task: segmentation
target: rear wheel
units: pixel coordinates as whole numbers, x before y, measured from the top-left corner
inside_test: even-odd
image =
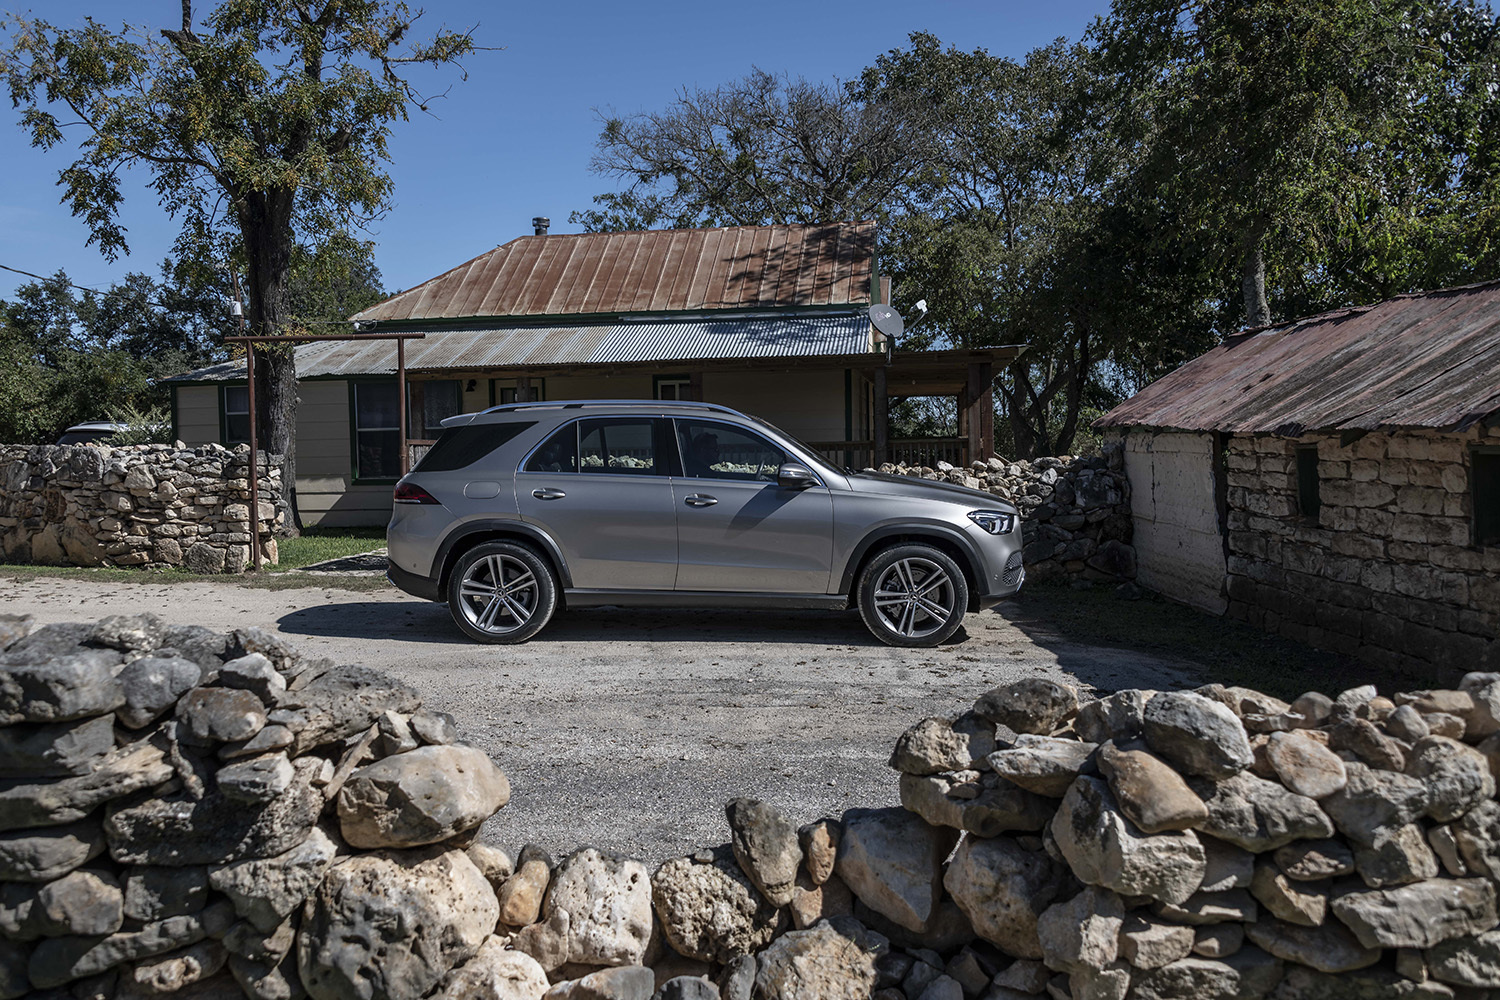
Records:
[[[937,645],[951,636],[959,627],[968,606],[969,588],[961,570],[951,557],[935,547],[918,543],[897,544],[878,553],[867,565],[857,586],[857,604],[864,623],[879,640],[893,646],[926,647]]]
[[[497,541],[479,544],[463,554],[449,577],[447,592],[450,613],[461,630],[478,642],[510,644],[524,642],[541,630],[554,614],[557,602],[557,585],[549,564],[539,553],[527,546],[515,542]]]

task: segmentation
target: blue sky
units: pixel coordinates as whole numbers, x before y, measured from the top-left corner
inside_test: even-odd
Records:
[[[883,51],[904,45],[910,31],[929,31],[949,45],[1018,57],[1061,36],[1076,40],[1108,6],[1107,0],[926,0],[925,4],[887,0],[767,0],[751,5],[682,0],[650,0],[634,4],[580,0],[503,5],[472,0],[428,0],[423,24],[476,28],[478,42],[503,49],[475,54],[466,61],[469,77],[433,106],[434,117],[417,113],[391,137],[394,209],[375,227],[376,257],[388,290],[407,288],[509,239],[529,233],[533,215],[549,215],[553,232],[577,231],[566,223],[570,211],[590,207],[592,196],[617,185],[587,169],[599,130],[594,108],[628,112],[663,108],[680,87],[708,87],[743,76],[753,67],[818,80],[851,78]],[[47,153],[31,149],[6,101],[0,117],[0,263],[47,275],[62,267],[79,286],[104,287],[133,270],[155,274],[177,231],[141,177],[128,180],[122,214],[133,253],[112,266],[87,241],[87,229],[58,203],[57,172],[72,159],[64,146]],[[57,26],[78,25],[87,14],[108,25],[176,26],[179,0],[49,0],[35,9]],[[29,280],[0,270],[0,298]],[[444,73],[418,80],[441,90]],[[0,0],[0,11],[26,10],[11,0]]]

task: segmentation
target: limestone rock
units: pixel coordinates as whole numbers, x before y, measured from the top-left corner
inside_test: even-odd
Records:
[[[0,833],[0,882],[50,882],[81,866],[104,851],[105,842],[97,821],[85,820],[76,823],[39,830],[24,830]]]
[[[1137,914],[1132,914],[1124,918],[1119,934],[1118,955],[1137,969],[1155,969],[1187,957],[1193,952],[1196,937],[1193,929],[1189,926],[1153,921]]]
[[[1258,918],[1258,904],[1246,890],[1230,890],[1216,893],[1197,893],[1178,905],[1159,901],[1153,907],[1154,913],[1166,919],[1195,926],[1227,922],[1252,922]]]
[[[423,744],[434,745],[447,745],[459,742],[456,721],[451,714],[422,709],[411,715],[408,721],[414,734]]]
[[[115,747],[113,721],[108,715],[96,718],[53,724],[20,724],[0,726],[0,778],[21,778],[36,779],[84,774]]]
[[[336,844],[320,828],[314,828],[300,845],[274,857],[240,861],[209,869],[208,880],[213,889],[223,893],[232,901],[238,915],[263,932],[270,933],[289,915],[294,912],[322,881],[336,855]]]
[[[1250,891],[1257,901],[1281,921],[1305,927],[1315,927],[1323,924],[1327,914],[1329,882],[1299,882],[1289,879],[1273,862],[1262,860],[1257,863]],[[1272,948],[1257,942],[1269,952],[1287,958]]]
[[[652,1000],[720,1000],[720,992],[717,986],[709,980],[694,976],[678,976],[664,982]]]
[[[1500,881],[1500,802],[1492,800],[1480,804],[1449,826],[1465,866],[1477,874],[1483,874]]]
[[[1132,978],[1132,997],[1144,1000],[1254,1000],[1268,996],[1282,977],[1283,962],[1255,947],[1246,947],[1223,959],[1189,957],[1155,970],[1143,970]]]
[[[267,721],[265,705],[252,692],[213,687],[199,687],[190,690],[178,700],[176,710],[178,720],[193,738],[200,741],[229,742],[249,739],[262,729]]]
[[[180,656],[165,657],[147,656],[132,661],[119,672],[118,681],[123,691],[124,703],[115,711],[120,723],[128,728],[139,729],[158,719],[174,706],[178,698],[203,681],[202,669],[192,660]]]
[[[988,838],[965,837],[949,865],[942,881],[950,896],[971,922],[975,933],[1010,954],[1021,958],[1040,959],[1044,956],[1038,933],[1038,917],[1068,885],[1066,871],[1040,850],[1028,850],[1012,837]]]
[[[1337,840],[1295,841],[1276,850],[1274,860],[1288,878],[1300,881],[1314,881],[1351,874],[1354,870],[1354,856],[1349,847]]]
[[[1062,798],[1079,773],[1085,769],[1091,756],[1097,748],[1095,744],[1044,736],[1020,735],[1013,747],[992,752],[987,758],[989,765],[996,773],[1029,792],[1052,798]]]
[[[1245,926],[1246,936],[1256,945],[1276,957],[1328,973],[1347,972],[1367,967],[1378,962],[1382,956],[1379,948],[1366,948],[1344,927],[1336,923],[1313,927],[1267,918]]]
[[[1360,845],[1372,845],[1383,831],[1409,824],[1427,809],[1427,791],[1420,780],[1390,771],[1372,769],[1362,764],[1350,762],[1346,764],[1348,779],[1345,787],[1322,802],[1323,808],[1341,833]]]
[[[247,690],[255,694],[266,705],[276,705],[287,688],[286,679],[262,653],[249,653],[224,662],[219,669],[219,683],[228,688]]]
[[[1334,915],[1352,930],[1362,945],[1372,948],[1429,948],[1443,941],[1476,934],[1495,927],[1497,919],[1495,888],[1486,879],[1436,879],[1387,889],[1349,892],[1335,898],[1331,905]]]
[[[551,878],[552,862],[545,852],[533,845],[526,845],[517,859],[516,872],[505,881],[498,894],[501,922],[511,927],[524,927],[537,921],[545,894]]]
[[[1427,815],[1438,822],[1448,822],[1458,818],[1482,802],[1495,797],[1496,783],[1485,756],[1477,750],[1451,738],[1440,736],[1426,736],[1415,743],[1408,757],[1406,773],[1426,785],[1428,802]]]
[[[1145,704],[1156,692],[1147,690],[1127,689],[1080,706],[1074,722],[1074,729],[1082,739],[1099,744],[1112,740],[1118,744],[1139,738],[1143,732]]]
[[[1238,718],[1223,704],[1190,692],[1169,692],[1155,695],[1145,706],[1143,733],[1147,745],[1156,753],[1188,774],[1218,779],[1227,778],[1249,768],[1254,759],[1244,730]]]
[[[803,826],[799,831],[799,842],[803,852],[806,871],[814,884],[823,884],[834,874],[841,831],[839,823],[835,820],[825,818]]]
[[[1205,800],[1209,815],[1199,830],[1255,853],[1274,850],[1295,840],[1328,838],[1334,832],[1332,822],[1315,800],[1289,791],[1279,784],[1243,772],[1215,783],[1196,781],[1192,786]]]
[[[1348,751],[1369,767],[1380,770],[1400,772],[1405,769],[1405,754],[1397,742],[1383,733],[1368,719],[1344,717],[1330,727],[1330,749],[1337,751]]]
[[[1116,960],[1125,910],[1122,900],[1114,893],[1089,885],[1070,899],[1054,903],[1040,914],[1037,921],[1037,930],[1043,953],[1043,959],[1049,968],[1072,973],[1106,966]]]
[[[1500,931],[1491,930],[1477,935],[1450,939],[1436,945],[1426,953],[1428,969],[1434,979],[1457,986],[1481,989],[1500,989]]]
[[[314,1000],[365,1000],[380,996],[392,1000],[418,1000],[434,988],[454,969],[474,956],[496,926],[498,905],[488,882],[462,851],[431,849],[406,852],[387,852],[347,858],[331,868],[307,904],[298,941],[298,965],[303,985]]]
[[[219,789],[228,798],[249,803],[265,803],[276,798],[291,786],[296,774],[291,762],[284,753],[272,753],[222,766],[215,776]]]
[[[124,913],[128,918],[145,923],[155,922],[170,917],[200,912],[208,902],[209,886],[207,869],[202,866],[174,867],[134,867],[126,869],[123,881]]]
[[[1409,704],[1403,704],[1386,721],[1385,725],[1388,733],[1395,738],[1407,743],[1413,743],[1431,734],[1431,726],[1417,710]]]
[[[161,954],[201,941],[206,937],[223,934],[233,922],[232,910],[226,902],[207,907],[201,914],[175,917],[128,932],[123,931],[104,937],[57,937],[44,939],[33,950],[28,963],[28,976],[34,988],[44,989],[103,972],[123,963]]]
[[[570,913],[569,961],[580,964],[618,966],[641,964],[652,932],[652,882],[642,862],[621,858],[586,847],[570,855],[558,866],[543,905],[544,919],[560,908]]]
[[[436,843],[477,827],[507,803],[510,791],[507,779],[485,752],[469,746],[440,746],[432,745],[380,760],[355,770],[338,793],[337,804],[342,836],[351,846],[362,848],[404,848]]]
[[[305,841],[324,804],[322,793],[311,784],[320,771],[322,762],[314,758],[300,758],[293,764],[297,774],[290,788],[274,801],[254,806],[225,797],[214,787],[197,800],[184,791],[127,806],[112,806],[106,811],[105,830],[113,860],[126,864],[179,866],[219,863],[280,854]]]
[[[224,968],[229,954],[219,941],[205,940],[174,951],[138,962],[128,970],[128,983],[142,993],[153,994],[177,993],[187,987],[211,978]]]
[[[578,979],[559,983],[543,995],[547,1000],[649,1000],[653,993],[655,980],[651,970],[638,966],[608,968],[590,973]]]
[[[510,947],[529,956],[545,971],[550,973],[567,964],[569,951],[570,914],[564,909],[558,908],[545,920],[529,925],[518,932],[511,938]]]
[[[1110,741],[1100,747],[1098,759],[1100,771],[1107,780],[1121,811],[1146,834],[1193,829],[1207,819],[1207,809],[1203,802],[1174,770],[1159,758],[1145,751],[1120,750]]]
[[[899,737],[888,765],[903,773],[926,775],[942,772],[969,769],[995,749],[994,725],[970,713],[958,719],[928,718],[910,727]]]
[[[1267,756],[1281,782],[1288,790],[1315,800],[1325,798],[1343,788],[1348,779],[1343,761],[1326,747],[1303,733],[1271,733],[1266,749]]]
[[[343,740],[367,730],[387,710],[410,715],[420,707],[420,698],[410,687],[372,669],[356,666],[340,666],[324,672],[302,685],[300,676],[282,698],[279,706],[295,720],[289,727],[296,733],[295,756],[314,747]]]
[[[664,862],[652,878],[653,901],[664,938],[677,953],[697,960],[727,963],[740,956],[754,954],[771,942],[780,926],[777,909],[759,893],[728,852],[719,851],[710,863],[699,863],[689,856]]]
[[[899,785],[902,806],[932,825],[966,831],[982,836],[995,836],[1005,832],[1041,830],[1049,820],[1054,808],[1050,800],[1022,788],[997,774],[970,771],[923,776],[901,774]]]
[[[122,891],[114,878],[106,873],[87,871],[74,871],[58,880],[47,883],[38,890],[33,911],[33,925],[38,932],[50,936],[102,936],[112,934],[120,929],[124,919]]]
[[[1454,993],[1447,987],[1435,982],[1417,983],[1402,977],[1397,973],[1380,966],[1336,974],[1324,973],[1303,966],[1289,965],[1285,976],[1272,995],[1272,1000],[1452,1000]]]
[[[1241,848],[1213,837],[1199,837],[1205,853],[1205,870],[1199,892],[1219,892],[1239,888],[1249,888],[1253,879],[1256,855]]]
[[[27,614],[0,613],[0,651],[5,650],[28,635],[34,625],[34,616]]]
[[[735,858],[744,872],[773,906],[784,906],[790,902],[802,856],[796,830],[782,812],[765,802],[744,798],[737,798],[726,804],[725,811],[731,830],[731,842]]]
[[[1244,946],[1244,925],[1238,924],[1203,925],[1198,928],[1192,944],[1192,954],[1207,958],[1222,958],[1235,954]]]
[[[1415,823],[1382,834],[1372,847],[1358,847],[1355,852],[1355,867],[1367,885],[1374,888],[1417,882],[1436,877],[1440,870],[1437,857],[1428,844],[1422,827]]]
[[[758,1000],[865,1000],[872,994],[877,978],[876,963],[889,949],[888,941],[847,917],[823,922],[806,931],[791,931],[781,936],[758,956],[753,995]]]
[[[835,875],[821,885],[814,885],[805,873],[800,873],[790,901],[787,907],[794,928],[800,930],[805,929],[828,917],[852,915],[854,901],[852,891]]]
[[[124,703],[124,692],[114,670],[121,662],[120,653],[110,650],[88,650],[34,661],[13,649],[0,657],[0,726],[21,723],[54,723],[108,714]],[[32,639],[44,634],[40,630]]]
[[[990,690],[976,701],[973,711],[983,718],[1008,728],[1018,734],[1051,734],[1061,723],[1074,716],[1078,707],[1077,693],[1073,687],[1033,676]]]
[[[81,820],[103,804],[161,784],[173,777],[174,771],[165,761],[164,750],[142,741],[107,753],[88,774],[35,782],[7,782],[0,792],[0,831],[29,827],[57,826]]]
[[[1088,884],[1106,887],[1127,896],[1146,896],[1178,904],[1192,895],[1200,886],[1206,866],[1204,850],[1194,833],[1143,835],[1120,810],[1104,781],[1080,776],[1059,807],[1050,829],[1055,842],[1077,877]]]
[[[920,931],[929,919],[941,891],[942,865],[957,838],[953,830],[933,826],[903,808],[849,810],[844,815],[836,871],[853,893],[869,907],[908,929]]]

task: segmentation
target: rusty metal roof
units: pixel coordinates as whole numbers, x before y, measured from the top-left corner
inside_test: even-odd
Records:
[[[861,312],[834,316],[745,318],[712,321],[638,322],[576,326],[521,326],[429,331],[423,339],[407,341],[404,354],[409,372],[561,365],[779,357],[842,356],[870,353],[874,348],[869,317]],[[396,349],[394,340],[312,342],[295,347],[298,378],[394,374],[396,370]],[[222,363],[175,377],[169,381],[221,381],[245,378],[243,360]]]
[[[1394,298],[1372,306],[1345,309],[1236,336],[1152,384],[1094,423],[1095,428],[1135,426],[1178,430],[1295,435],[1315,431],[1424,429],[1463,430],[1500,411],[1500,281]]]
[[[868,303],[875,241],[875,223],[868,222],[533,236],[520,237],[353,316],[360,322],[413,322],[490,317],[597,315],[855,305]]]

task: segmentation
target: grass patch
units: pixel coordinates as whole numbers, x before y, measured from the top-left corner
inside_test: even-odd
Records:
[[[314,527],[305,529],[299,537],[278,539],[278,565],[269,569],[273,572],[281,573],[330,560],[348,557],[384,547],[386,537],[385,528],[349,528],[327,529]]]
[[[1167,655],[1203,665],[1206,681],[1244,686],[1288,700],[1312,689],[1334,695],[1352,686],[1374,682],[1384,694],[1423,686],[1410,676],[1377,670],[1351,658],[1313,648],[1230,619],[1217,617],[1149,593],[1135,601],[1119,598],[1109,586],[1078,590],[1062,584],[1045,583],[1028,586],[1015,601],[999,606],[1002,614],[1044,645],[1048,634],[1075,643],[1107,646]]]

